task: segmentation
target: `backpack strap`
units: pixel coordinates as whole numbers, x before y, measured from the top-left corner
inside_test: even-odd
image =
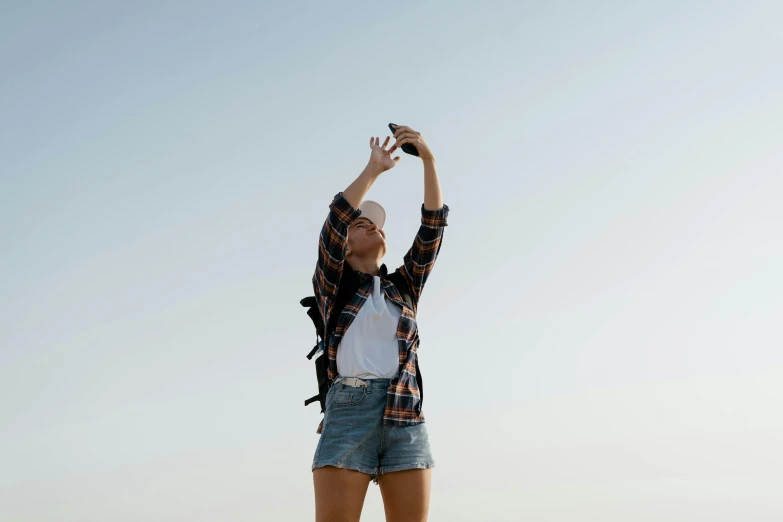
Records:
[[[318,303],[315,296],[309,296],[304,298],[300,302],[301,306],[308,308],[307,313],[313,323],[318,336],[322,336],[324,331],[323,322],[318,307]],[[313,351],[308,357],[309,360],[312,357]]]

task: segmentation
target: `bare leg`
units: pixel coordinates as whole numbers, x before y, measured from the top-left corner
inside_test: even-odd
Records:
[[[359,522],[362,509],[371,476],[357,471],[328,466],[313,470],[316,510],[316,522]]]
[[[430,497],[431,479],[431,469],[413,469],[382,474],[378,478],[378,483],[382,495],[387,522],[427,522]]]

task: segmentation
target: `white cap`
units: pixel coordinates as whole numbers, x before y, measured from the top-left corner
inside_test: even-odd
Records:
[[[375,201],[365,200],[360,204],[359,209],[362,213],[360,217],[367,218],[380,229],[383,229],[386,218],[386,213],[383,207]]]

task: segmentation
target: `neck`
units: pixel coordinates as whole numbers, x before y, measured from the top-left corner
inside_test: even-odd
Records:
[[[375,276],[380,275],[380,260],[376,259],[356,258],[352,256],[346,259],[346,260],[352,269],[357,271]]]

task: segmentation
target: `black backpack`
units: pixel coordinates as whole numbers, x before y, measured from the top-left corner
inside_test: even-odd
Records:
[[[306,406],[318,400],[321,406],[321,413],[325,412],[326,404],[326,395],[328,391],[328,359],[326,341],[331,333],[335,330],[339,316],[345,306],[358,290],[359,280],[355,272],[346,266],[339,285],[334,307],[331,313],[327,331],[324,327],[317,301],[316,296],[309,296],[301,300],[299,304],[308,309],[307,313],[314,325],[316,332],[316,344],[306,356],[310,361],[318,353],[315,362],[316,373],[319,393],[303,402]],[[398,289],[403,300],[414,310],[413,303],[408,285],[404,277],[398,270],[385,277]],[[420,405],[423,405],[423,382],[418,362],[418,355],[415,360],[417,381],[420,393]],[[326,331],[327,339],[323,338]]]

